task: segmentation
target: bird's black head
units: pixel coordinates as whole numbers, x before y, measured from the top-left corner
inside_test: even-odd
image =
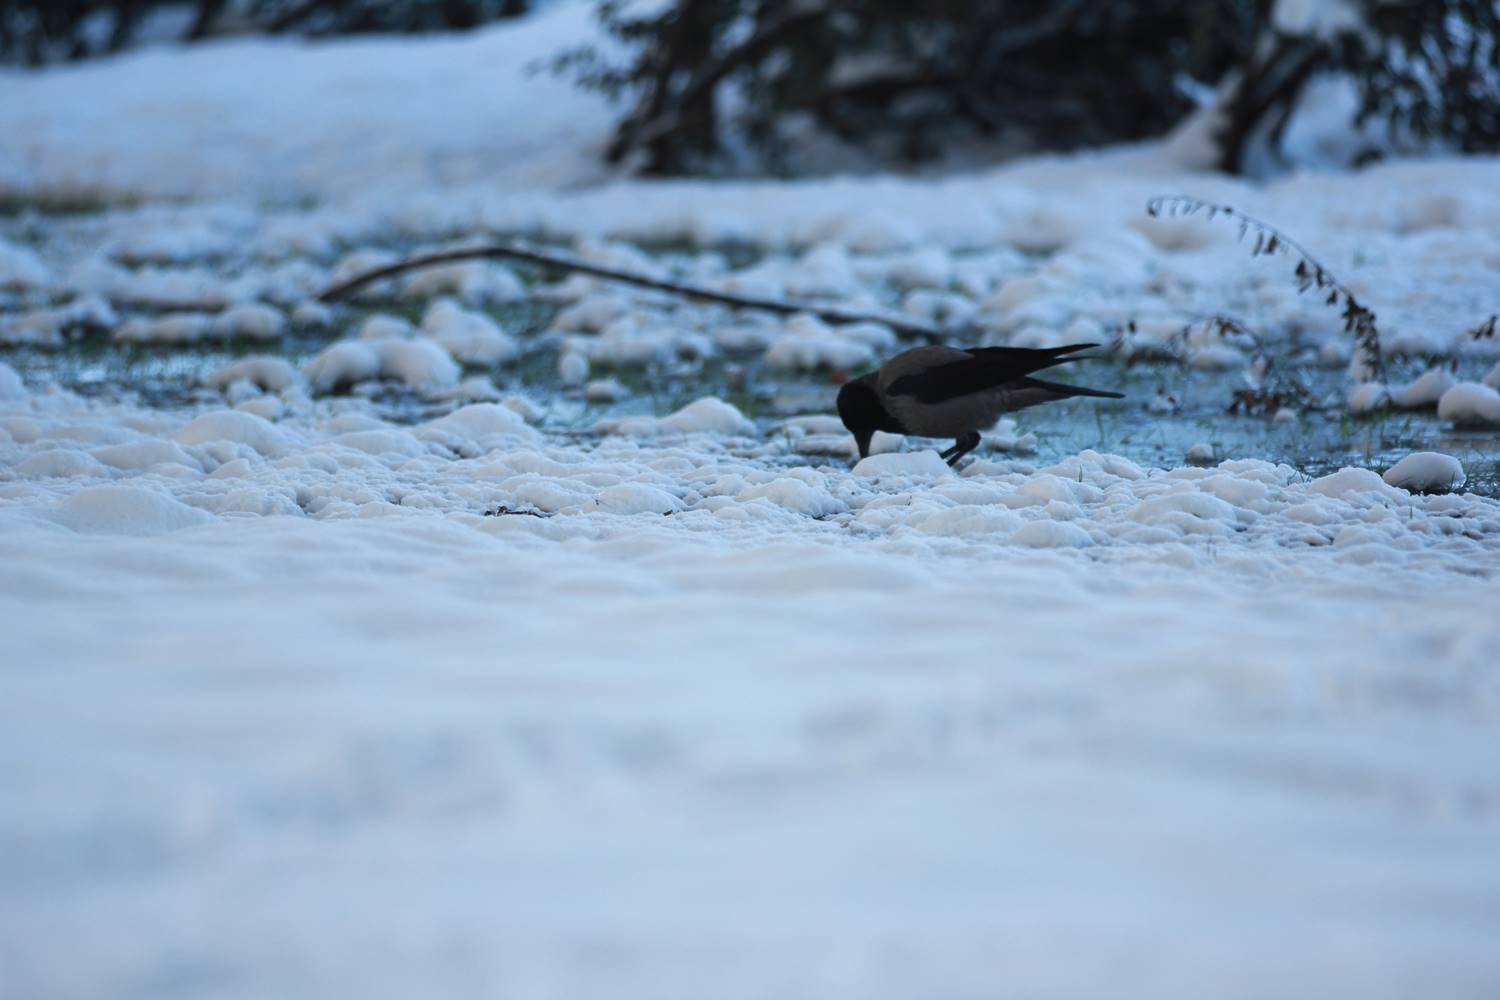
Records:
[[[867,457],[872,436],[876,430],[899,431],[898,426],[882,404],[874,383],[875,372],[853,380],[843,385],[837,397],[837,407],[842,423],[855,436],[860,458]]]

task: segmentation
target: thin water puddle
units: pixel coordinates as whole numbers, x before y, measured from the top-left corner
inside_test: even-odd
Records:
[[[1208,445],[1216,461],[1249,458],[1287,464],[1313,477],[1351,465],[1382,471],[1413,450],[1434,450],[1455,456],[1468,472],[1467,492],[1500,497],[1500,433],[1455,428],[1428,411],[1383,411],[1361,418],[1350,417],[1341,405],[1342,372],[1312,369],[1300,374],[1315,399],[1328,401],[1323,408],[1298,410],[1294,419],[1228,412],[1234,391],[1244,385],[1241,374],[1191,371],[1174,364],[1125,366],[1110,360],[1085,360],[1069,367],[1067,379],[1127,393],[1122,401],[1070,400],[1012,414],[1017,435],[1034,435],[1032,446],[1021,452],[979,452],[1041,467],[1084,449],[1120,454],[1146,467],[1180,467],[1195,446]],[[702,396],[714,395],[733,403],[768,435],[788,416],[832,412],[838,382],[846,373],[791,374],[767,368],[755,352],[649,365],[596,366],[590,377],[616,379],[628,394],[614,403],[591,402],[579,388],[564,386],[557,373],[558,344],[543,334],[549,314],[532,308],[523,321],[513,314],[508,325],[531,345],[518,360],[491,368],[466,368],[465,375],[489,376],[501,393],[521,392],[545,411],[544,430],[575,437],[602,419],[641,414],[664,415]],[[55,385],[94,399],[133,399],[140,405],[166,410],[206,405],[222,398],[202,384],[209,372],[249,353],[274,354],[301,365],[333,338],[291,335],[275,343],[247,342],[200,347],[118,345],[98,336],[62,349],[2,348],[0,356],[34,386]],[[432,401],[390,382],[365,397],[379,416],[397,423],[413,423],[445,413],[460,404]],[[786,455],[777,464],[840,462],[825,455]]]

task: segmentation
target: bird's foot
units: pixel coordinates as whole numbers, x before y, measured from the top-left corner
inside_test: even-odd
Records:
[[[956,468],[959,461],[981,443],[981,435],[977,432],[970,432],[958,438],[953,446],[940,454],[941,458],[945,459],[950,467]]]

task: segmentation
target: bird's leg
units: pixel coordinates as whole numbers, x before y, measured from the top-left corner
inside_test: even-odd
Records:
[[[951,467],[956,465],[963,457],[979,445],[981,441],[981,435],[974,430],[959,437],[953,446],[940,454]]]

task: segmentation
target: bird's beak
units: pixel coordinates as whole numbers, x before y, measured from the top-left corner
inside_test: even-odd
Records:
[[[858,449],[860,459],[868,458],[873,431],[867,431],[865,432],[855,432],[855,437]]]

